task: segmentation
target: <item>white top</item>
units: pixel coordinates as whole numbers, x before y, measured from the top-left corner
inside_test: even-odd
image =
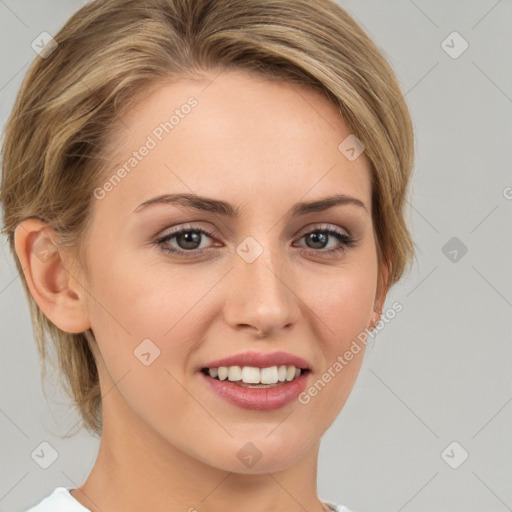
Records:
[[[36,505],[25,512],[92,512],[79,503],[69,492],[75,488],[57,487],[50,495],[46,497]],[[335,512],[351,512],[348,508],[329,502],[323,502]]]

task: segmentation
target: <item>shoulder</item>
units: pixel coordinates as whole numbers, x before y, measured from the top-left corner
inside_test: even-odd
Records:
[[[51,494],[47,496],[34,506],[25,512],[90,512],[90,510],[81,505],[70,493],[70,489],[63,487],[57,487]]]
[[[25,511],[28,512],[90,512],[90,510],[86,508],[77,501],[73,497],[70,493],[70,489],[63,487],[58,487],[50,494],[33,507]],[[329,502],[323,502],[334,512],[353,512],[344,506]]]
[[[326,501],[323,502],[333,511],[331,512],[355,512],[342,505],[337,504],[332,502]]]

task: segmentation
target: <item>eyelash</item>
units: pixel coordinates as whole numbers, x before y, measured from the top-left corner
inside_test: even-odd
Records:
[[[214,238],[214,232],[208,229],[189,226],[184,226],[166,235],[155,240],[153,244],[159,246],[162,251],[176,255],[183,258],[198,256],[209,249],[204,249],[200,250],[194,249],[188,251],[169,247],[166,243],[181,234],[191,232],[200,233],[211,238]],[[323,251],[324,250],[306,249],[313,252],[329,256],[344,252],[357,244],[356,240],[349,235],[343,232],[333,228],[328,228],[314,225],[313,229],[301,235],[300,239],[307,235],[314,233],[321,232],[333,236],[339,240],[340,244],[335,248]]]

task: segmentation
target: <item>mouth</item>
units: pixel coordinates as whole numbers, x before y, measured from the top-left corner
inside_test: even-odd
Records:
[[[238,366],[222,367],[204,367],[199,373],[207,387],[217,396],[228,403],[239,408],[257,411],[273,411],[296,402],[298,397],[306,388],[311,370],[290,365],[281,365],[272,367],[242,367]]]
[[[258,411],[271,411],[292,404],[305,389],[310,375],[313,371],[308,361],[296,355],[282,351],[267,353],[256,351],[248,351],[204,363],[202,367],[198,368],[198,372],[209,390],[228,403],[240,408]]]
[[[270,388],[279,387],[296,380],[302,375],[311,371],[307,368],[300,368],[293,365],[277,365],[266,367],[244,366],[238,366],[205,367],[201,369],[201,372],[212,379],[219,381],[228,381],[239,386],[249,388]]]

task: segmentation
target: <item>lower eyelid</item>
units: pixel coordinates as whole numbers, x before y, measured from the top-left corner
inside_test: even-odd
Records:
[[[164,251],[170,254],[186,257],[192,257],[201,255],[219,246],[215,239],[215,235],[201,228],[185,228],[159,238],[155,243]],[[300,241],[306,236],[314,232],[323,232],[338,242],[335,247],[327,249],[324,248],[320,249],[309,248],[303,244],[298,246],[301,250],[305,250],[312,253],[317,253],[320,255],[341,254],[346,251],[355,246],[358,242],[351,235],[344,231],[338,230],[331,227],[315,227],[298,236],[296,240]],[[188,250],[174,247],[169,242],[181,234],[189,232],[193,232],[200,233],[203,237],[207,237],[211,239],[212,243],[209,247],[192,249]]]

